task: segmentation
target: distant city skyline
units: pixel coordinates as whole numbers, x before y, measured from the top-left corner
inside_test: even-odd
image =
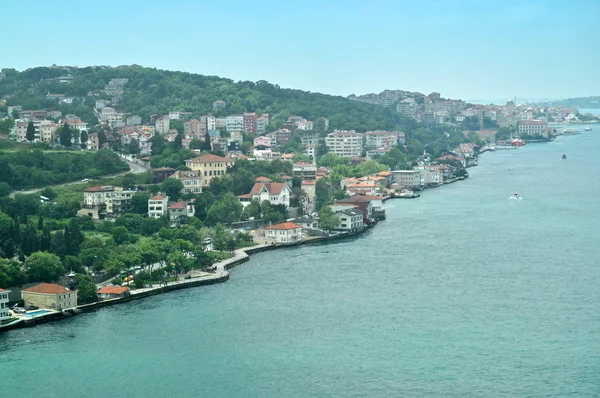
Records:
[[[66,0],[52,3],[40,2],[34,7],[24,8],[15,4],[3,8],[5,32],[16,32],[14,37],[0,42],[1,67],[25,68],[55,64],[75,66],[137,64],[149,67],[218,76],[238,80],[266,80],[284,87],[342,96],[375,93],[388,89],[398,89],[428,93],[436,90],[444,97],[486,102],[515,97],[525,99],[558,99],[600,95],[600,53],[595,50],[594,37],[600,37],[600,2],[580,0],[565,3],[558,0],[486,2],[472,0],[426,1],[415,3],[380,0],[367,3],[306,0],[298,5],[275,1],[246,2],[229,0],[207,4],[188,0],[174,1],[165,6],[163,2],[134,0],[125,2],[106,0],[101,8],[92,3]],[[70,21],[64,26],[58,21]]]

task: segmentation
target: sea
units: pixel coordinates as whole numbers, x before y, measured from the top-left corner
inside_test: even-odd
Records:
[[[469,179],[422,192],[420,199],[386,201],[387,219],[363,235],[334,243],[310,245],[261,253],[233,269],[229,282],[174,292],[87,313],[66,320],[0,334],[0,397],[523,397],[600,397],[600,125],[579,135],[558,137],[555,141],[482,154],[477,167],[469,168]],[[518,201],[509,198],[516,189],[522,197]]]

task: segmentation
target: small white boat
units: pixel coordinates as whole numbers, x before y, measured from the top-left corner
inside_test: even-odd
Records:
[[[520,195],[519,195],[518,191],[514,191],[513,195],[511,195],[510,199],[516,199],[514,200],[521,199]]]
[[[592,130],[591,127],[588,126],[587,128],[586,126],[584,130],[587,131],[591,131]]]

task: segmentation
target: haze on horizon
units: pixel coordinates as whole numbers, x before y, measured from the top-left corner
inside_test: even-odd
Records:
[[[177,0],[166,4],[159,1],[124,1],[105,0],[103,4],[66,0],[55,2],[36,2],[34,8],[15,3],[3,6],[4,31],[15,35],[0,42],[0,67],[26,68],[56,64],[73,66],[137,64],[164,69],[220,76],[237,80],[266,80],[284,87],[338,95],[377,93],[386,89],[399,89],[428,93],[435,90],[445,97],[485,101],[496,101],[511,97],[533,100],[591,96],[600,94],[600,54],[594,39],[600,36],[600,1],[577,0],[566,3],[556,0],[534,1],[481,2],[474,0],[405,2],[401,1],[305,1],[297,5],[276,1],[247,2],[226,0],[215,3]]]

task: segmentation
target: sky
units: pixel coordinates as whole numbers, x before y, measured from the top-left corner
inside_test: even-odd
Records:
[[[30,0],[2,4],[4,38],[0,42],[0,66],[19,69],[56,64],[78,66],[131,64],[253,81],[265,80],[284,87],[338,95],[377,93],[386,89],[399,89],[429,93],[436,90],[444,97],[471,100],[496,101],[512,98],[534,100],[600,95],[600,0],[489,1],[485,0],[443,1],[339,0],[269,1],[253,0],[186,1],[182,0],[156,1],[148,0],[60,1]]]

